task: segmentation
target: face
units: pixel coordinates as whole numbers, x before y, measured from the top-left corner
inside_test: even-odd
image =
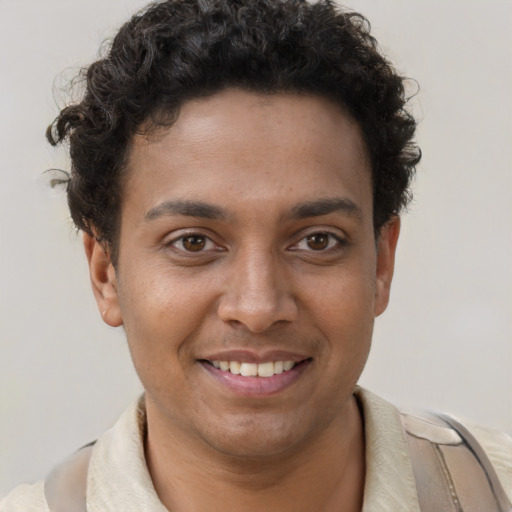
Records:
[[[320,97],[290,94],[262,95],[229,89],[209,98],[186,102],[176,123],[147,138],[135,136],[128,159],[128,178],[124,189],[118,263],[115,271],[98,243],[86,238],[94,290],[105,321],[111,325],[123,325],[135,366],[146,391],[149,419],[223,453],[239,455],[262,455],[286,452],[314,438],[335,422],[341,422],[369,352],[374,318],[387,304],[398,226],[397,219],[384,228],[376,244],[373,227],[371,173],[359,127],[340,107]]]

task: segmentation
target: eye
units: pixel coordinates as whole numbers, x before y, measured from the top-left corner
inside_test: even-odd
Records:
[[[316,233],[306,237],[306,243],[309,248],[313,250],[324,250],[328,248],[332,238],[329,234],[325,233]]]
[[[206,236],[201,234],[188,234],[175,239],[169,243],[169,247],[170,246],[176,249],[185,251],[191,253],[197,253],[199,252],[216,250],[217,248],[216,244],[212,240]]]
[[[343,245],[345,242],[340,237],[328,232],[317,232],[307,235],[290,249],[296,250],[315,251],[327,251]]]

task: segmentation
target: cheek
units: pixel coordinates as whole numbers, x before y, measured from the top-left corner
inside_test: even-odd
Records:
[[[362,258],[357,260],[352,264],[333,272],[319,283],[315,287],[318,305],[317,311],[322,317],[322,324],[333,328],[341,324],[359,326],[363,328],[369,323],[366,319],[373,319],[373,315],[375,301],[376,281],[373,266]]]
[[[176,360],[187,356],[188,340],[192,338],[209,312],[208,295],[204,289],[185,279],[173,279],[169,272],[163,272],[156,269],[152,272],[146,271],[140,273],[141,277],[119,282],[119,300],[125,333],[135,366],[143,381],[143,374],[159,374],[172,370],[176,372]]]
[[[375,279],[370,270],[359,263],[333,275],[318,288],[317,299],[315,306],[314,314],[316,327],[321,331],[324,337],[329,343],[330,357],[334,365],[342,365],[351,360],[354,364],[354,368],[364,365],[370,347],[374,321],[375,287]]]

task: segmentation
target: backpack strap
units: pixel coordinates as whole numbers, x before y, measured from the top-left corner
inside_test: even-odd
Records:
[[[86,512],[86,498],[87,476],[89,463],[92,453],[94,443],[90,443],[76,452],[52,470],[45,482],[44,489],[45,497],[51,512]]]
[[[493,467],[483,449],[471,433],[462,425],[452,417],[441,414],[425,413],[421,415],[402,414],[401,415],[407,438],[420,506],[421,512],[512,512],[512,507]]]
[[[481,446],[467,429],[452,417],[440,414],[425,413],[420,416],[402,413],[401,417],[408,442],[421,512],[512,512],[512,507],[491,463]],[[90,443],[78,451],[54,469],[45,481],[45,496],[51,512],[86,512],[86,498],[87,474],[94,443]]]

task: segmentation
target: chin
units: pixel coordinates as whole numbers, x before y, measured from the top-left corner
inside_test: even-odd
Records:
[[[307,435],[303,422],[293,422],[287,421],[283,418],[270,418],[265,414],[255,414],[234,418],[229,421],[222,420],[221,425],[211,425],[207,432],[203,432],[203,439],[211,448],[230,457],[257,458],[271,457],[295,452]]]

